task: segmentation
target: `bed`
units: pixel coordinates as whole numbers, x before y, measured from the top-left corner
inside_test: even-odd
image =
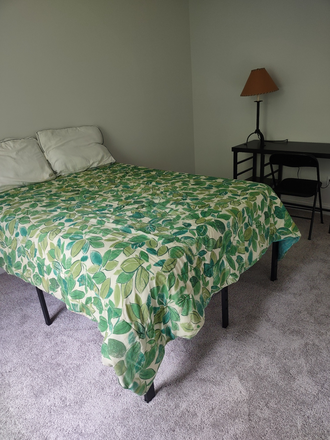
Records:
[[[63,301],[69,311],[82,314],[96,322],[103,337],[101,353],[103,363],[113,367],[121,385],[139,395],[154,396],[154,381],[164,356],[166,344],[177,337],[192,338],[202,329],[205,317],[205,309],[213,295],[239,280],[241,274],[257,262],[273,243],[277,243],[278,259],[282,258],[289,249],[300,237],[300,232],[281,202],[268,186],[257,183],[158,170],[107,160],[86,169],[59,173],[54,161],[50,162],[55,174],[36,183],[15,186],[0,192],[0,264],[8,273],[16,276]],[[44,148],[40,149],[49,161],[50,157]],[[42,147],[42,135],[36,139]]]

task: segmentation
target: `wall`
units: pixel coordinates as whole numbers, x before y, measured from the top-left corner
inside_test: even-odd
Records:
[[[192,58],[195,160],[196,173],[232,177],[232,163],[231,146],[243,143],[256,126],[256,110],[255,97],[239,97],[252,68],[265,67],[279,87],[278,92],[262,96],[260,127],[266,139],[286,139],[300,141],[330,142],[330,88],[328,82],[330,67],[330,2],[326,0],[310,0],[303,3],[299,0],[190,0],[191,48]],[[321,161],[322,180],[326,180],[330,172],[330,161]],[[330,187],[322,192],[324,204],[330,209]]]
[[[147,166],[228,177],[232,176],[232,146],[243,142],[255,127],[256,108],[253,97],[239,97],[251,69],[265,66],[280,88],[278,92],[263,96],[260,126],[266,138],[329,142],[330,90],[326,82],[330,68],[329,46],[330,36],[330,3],[326,0],[305,1],[303,7],[300,0],[189,0],[28,0],[0,0],[0,82],[0,138],[32,135],[38,129],[84,124],[98,124],[104,133],[106,143],[117,160]],[[325,162],[321,164],[323,180],[329,173],[329,164]],[[329,189],[323,191],[326,206],[330,207]]]
[[[153,167],[189,172],[194,172],[193,130],[188,0],[168,0],[164,1],[144,0],[0,0],[0,83],[0,139],[33,135],[38,129],[66,127],[74,125],[97,124],[103,131],[106,144],[118,161]]]

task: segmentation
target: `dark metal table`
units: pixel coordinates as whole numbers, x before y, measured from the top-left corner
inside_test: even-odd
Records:
[[[233,168],[233,178],[236,179],[240,176],[250,172],[252,173],[243,179],[263,182],[267,183],[267,179],[271,174],[264,171],[269,164],[265,159],[267,155],[280,152],[283,153],[297,153],[312,154],[318,158],[330,159],[330,143],[297,142],[289,141],[265,141],[265,145],[264,149],[260,149],[258,140],[254,140],[247,144],[245,143],[232,147],[232,151],[234,155]],[[239,153],[246,153],[250,155],[242,159],[238,160]],[[241,164],[252,165],[247,168],[242,169]]]

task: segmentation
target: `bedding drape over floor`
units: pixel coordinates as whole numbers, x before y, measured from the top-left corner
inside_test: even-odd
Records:
[[[166,343],[177,337],[191,338],[203,327],[204,311],[212,295],[228,285],[238,281],[240,274],[257,262],[273,242],[278,241],[280,259],[300,237],[299,231],[281,202],[268,186],[258,183],[163,171],[116,163],[110,165],[60,177],[54,180],[11,190],[0,194],[0,267],[62,300],[69,310],[81,313],[98,322],[98,327],[104,338],[101,351],[104,364],[113,366],[122,386],[140,395],[145,394],[154,379],[164,355]]]

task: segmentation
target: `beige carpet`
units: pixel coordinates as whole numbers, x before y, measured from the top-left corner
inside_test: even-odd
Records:
[[[221,295],[214,296],[207,309],[205,325],[198,335],[190,341],[178,339],[167,345],[165,357],[155,383],[157,395],[151,403],[146,404],[141,397],[121,388],[112,369],[102,365],[100,356],[101,336],[95,323],[82,316],[68,312],[61,302],[47,294],[46,298],[51,315],[58,314],[50,328],[45,325],[35,289],[16,278],[3,273],[0,278],[0,440],[77,440],[136,439],[179,440],[206,439],[243,440],[274,439],[315,440],[330,439],[330,289],[329,285],[330,251],[329,216],[322,226],[316,218],[312,241],[307,241],[308,221],[296,219],[303,237],[279,264],[279,280],[270,282],[270,252],[256,265],[244,274],[238,282],[229,289],[229,328],[221,328]]]

